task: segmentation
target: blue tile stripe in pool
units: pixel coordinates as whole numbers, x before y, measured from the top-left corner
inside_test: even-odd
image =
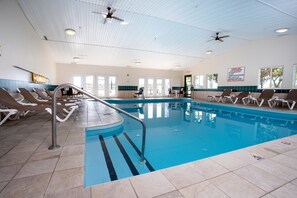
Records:
[[[116,135],[110,135],[110,130],[112,129],[107,128],[100,131],[103,135],[99,134],[100,129],[98,130],[98,134],[95,134],[94,130],[91,130],[89,135],[86,136],[86,141],[85,170],[85,186],[87,187],[92,186],[99,183],[103,183],[137,175],[153,171],[155,170],[152,167],[149,162],[145,164],[139,162],[140,158],[139,154],[140,152],[139,150],[135,150],[135,145],[132,141],[127,134]],[[115,130],[122,130],[122,128],[118,126],[114,126]],[[105,129],[108,133],[103,134]],[[86,133],[88,134],[88,130]],[[115,132],[116,134],[119,132]]]

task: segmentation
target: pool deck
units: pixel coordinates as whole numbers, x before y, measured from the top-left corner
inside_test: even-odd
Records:
[[[74,113],[67,122],[58,124],[58,144],[62,146],[54,151],[46,149],[51,145],[51,117],[45,112],[31,114],[19,120],[6,122],[0,129],[0,197],[12,198],[17,197],[43,198],[66,197],[90,198],[119,197],[123,198],[144,197],[233,197],[263,197],[268,198],[278,197],[282,198],[289,197],[296,197],[297,193],[297,135],[292,136],[257,145],[182,165],[146,174],[99,185],[89,188],[84,188],[84,167],[85,127],[90,126],[110,124],[121,121],[122,117],[112,110],[97,103],[84,102],[78,111]]]

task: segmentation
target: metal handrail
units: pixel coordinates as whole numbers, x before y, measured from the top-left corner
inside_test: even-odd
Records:
[[[62,84],[55,88],[52,99],[52,144],[48,149],[52,150],[61,147],[57,144],[56,125],[56,112],[57,114],[56,105],[56,101],[57,103],[56,97],[59,90],[70,87],[88,96],[113,109],[124,114],[141,123],[143,131],[142,142],[141,157],[140,162],[145,162],[144,154],[145,150],[146,136],[146,126],[144,122],[144,121],[133,115],[117,107],[116,107],[109,103],[101,99],[82,89],[74,85],[69,83],[64,83],[66,84]]]

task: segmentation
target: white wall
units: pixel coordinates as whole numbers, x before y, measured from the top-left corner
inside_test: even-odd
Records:
[[[209,74],[218,73],[218,86],[254,86],[258,85],[258,72],[259,68],[267,67],[272,66],[277,66],[284,65],[284,78],[282,88],[292,88],[293,82],[293,64],[297,64],[297,36],[282,36],[274,39],[254,41],[248,43],[233,49],[220,55],[216,56],[214,51],[213,57],[209,58],[209,59],[197,64],[198,65],[194,67],[187,70],[191,72],[185,72],[188,74],[192,74],[193,76],[199,74],[204,75]],[[245,80],[242,82],[227,82],[227,68],[244,66],[246,71],[245,72]]]
[[[104,76],[112,75],[117,77],[117,85],[125,85],[138,86],[138,80],[140,77],[169,78],[171,81],[171,86],[182,86],[182,79],[183,73],[180,71],[157,70],[151,69],[147,69],[123,67],[119,67],[99,66],[91,65],[69,64],[57,64],[57,83],[59,84],[68,82],[73,83],[73,76],[80,75],[92,75],[96,76],[101,75],[106,75]],[[129,77],[126,75],[129,74]]]
[[[1,0],[0,3],[0,43],[1,47],[0,49],[1,53],[0,60],[0,78],[4,79],[8,79],[21,80],[31,82],[31,76],[26,72],[17,69],[11,66],[16,65],[31,71],[45,76],[50,78],[52,84],[56,83],[56,70],[55,64],[50,54],[47,50],[45,46],[46,41],[42,41],[34,31],[32,27],[23,14],[21,10],[17,4],[15,0]]]

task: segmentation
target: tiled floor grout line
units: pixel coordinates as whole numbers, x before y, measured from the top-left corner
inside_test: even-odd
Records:
[[[8,182],[5,186],[0,192],[1,194],[2,192],[5,188],[7,186],[13,181],[16,176],[21,170],[29,160],[35,152],[46,138],[44,138],[44,140],[40,143],[38,147],[36,147],[36,148],[24,163],[22,163],[22,165],[19,169],[14,175]],[[28,138],[30,135],[32,134],[28,135]],[[12,165],[16,165],[18,164],[14,164]],[[21,179],[23,178],[19,178],[17,179]],[[18,145],[17,143],[16,147]],[[29,175],[28,177],[30,177]],[[25,176],[24,178],[26,178]]]
[[[128,180],[130,184],[131,185],[134,192],[137,198],[139,197],[137,194],[137,193],[134,186],[133,185],[129,177]]]

